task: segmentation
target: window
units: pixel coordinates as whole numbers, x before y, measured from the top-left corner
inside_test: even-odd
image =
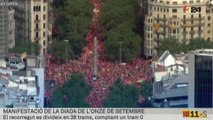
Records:
[[[199,14],[199,18],[201,18],[201,14]]]
[[[167,7],[167,12],[169,12],[169,9]]]
[[[44,14],[43,17],[44,21],[46,18],[46,16]]]
[[[157,8],[157,11],[159,11],[159,8]]]
[[[210,30],[208,30],[208,34],[210,34]]]
[[[173,2],[173,4],[177,4],[177,2]]]
[[[177,9],[172,9],[173,14],[174,13],[177,13]]]
[[[43,5],[43,11],[47,10],[46,9],[45,5],[44,7]]]
[[[34,6],[33,9],[34,12],[40,11],[41,9],[41,7],[39,6]]]
[[[211,26],[210,22],[209,24],[208,22],[208,26]]]
[[[36,15],[36,20],[38,20],[38,15]]]
[[[43,54],[47,53],[46,52],[45,48],[44,50],[43,48]]]
[[[172,18],[177,18],[177,15],[172,15]]]
[[[36,23],[36,29],[38,29],[38,23]]]
[[[37,39],[39,35],[37,31],[36,33],[36,37]]]
[[[206,39],[210,41],[210,37],[209,37]]]
[[[43,28],[46,28],[46,24],[44,22],[43,24]]]
[[[46,32],[43,32],[43,37],[47,36],[46,35]]]
[[[161,7],[161,13],[163,11]]]
[[[193,19],[193,15],[191,15],[192,20]]]
[[[43,46],[47,45],[46,44],[45,39],[43,42]]]
[[[184,32],[186,32],[186,28],[184,26],[183,31]]]
[[[192,32],[194,30],[192,26],[191,29]]]
[[[184,1],[181,3],[185,4],[188,2]]]
[[[176,34],[176,30],[174,28],[173,33],[174,34]]]
[[[208,16],[208,21],[212,20],[211,19],[211,16]]]

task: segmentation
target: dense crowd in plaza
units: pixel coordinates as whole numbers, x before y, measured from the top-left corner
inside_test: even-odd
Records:
[[[98,13],[100,6],[96,0],[93,0],[94,6],[95,6],[94,13],[94,18],[89,30],[86,40],[88,41],[88,45],[85,47],[84,51],[79,59],[75,60],[70,60],[67,62],[63,62],[63,60],[58,59],[51,55],[46,55],[46,61],[45,80],[55,80],[56,84],[57,85],[61,85],[63,84],[65,80],[69,79],[73,72],[74,73],[83,73],[85,77],[86,82],[92,86],[93,86],[93,88],[89,95],[86,98],[86,102],[92,107],[103,107],[103,103],[107,98],[109,91],[109,86],[112,86],[115,81],[119,78],[122,80],[125,85],[130,84],[136,84],[140,82],[142,80],[150,80],[151,75],[152,73],[149,62],[139,58],[138,58],[132,61],[134,62],[124,64],[122,65],[118,63],[115,63],[101,59],[98,59],[97,63],[98,67],[98,73],[97,80],[92,80],[93,74],[93,40],[96,36],[98,42],[97,45],[97,50],[99,54],[103,51],[104,45],[103,39],[102,41],[98,35],[99,35],[96,29],[98,14]],[[50,98],[52,91],[46,91],[46,98]]]

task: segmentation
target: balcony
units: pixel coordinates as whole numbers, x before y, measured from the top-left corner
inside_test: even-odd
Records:
[[[169,25],[165,23],[160,23],[160,27],[167,27]]]
[[[37,19],[36,20],[35,18],[34,23],[39,23],[41,21]]]
[[[193,34],[195,33],[195,31],[191,31],[188,33]]]
[[[154,20],[167,21],[167,19],[165,18],[160,18],[154,17]]]
[[[172,29],[176,29],[180,27],[176,25],[175,25],[170,25],[168,26]]]
[[[182,34],[184,35],[188,34],[188,31],[183,31]]]
[[[165,31],[161,30],[155,30],[154,32],[157,34],[161,34],[165,35],[167,33]]]
[[[200,17],[196,18],[186,18],[181,20],[184,21],[191,21],[200,20],[204,20],[204,17],[198,18]]]
[[[204,25],[203,21],[202,23],[195,23],[191,24],[193,23],[187,24],[183,24],[180,26],[185,27],[194,27],[203,26]]]
[[[198,30],[197,32],[198,34],[202,34],[203,32],[203,30]]]

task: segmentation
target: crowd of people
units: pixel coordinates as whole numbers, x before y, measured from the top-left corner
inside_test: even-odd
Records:
[[[89,30],[86,40],[88,41],[88,45],[85,47],[84,51],[79,59],[75,60],[70,60],[67,62],[63,62],[62,60],[58,59],[51,55],[46,55],[46,59],[45,80],[55,80],[57,86],[58,85],[62,85],[65,81],[69,79],[73,72],[74,73],[80,73],[84,74],[86,82],[93,87],[92,91],[90,93],[86,98],[86,102],[92,107],[103,107],[103,103],[107,98],[109,91],[109,87],[113,85],[113,84],[117,79],[121,79],[125,85],[132,84],[136,84],[140,82],[142,81],[140,80],[148,80],[152,79],[150,78],[152,73],[149,62],[139,58],[138,58],[132,61],[134,62],[124,64],[122,65],[118,63],[114,63],[103,59],[98,59],[97,63],[98,69],[97,80],[93,80],[93,40],[96,36],[97,40],[97,50],[99,54],[103,51],[104,43],[100,38],[99,34],[96,30],[98,19],[98,13],[101,5],[95,0],[93,0],[94,8],[94,18]],[[52,94],[52,90],[48,90],[50,91],[46,91],[46,98],[50,98]]]

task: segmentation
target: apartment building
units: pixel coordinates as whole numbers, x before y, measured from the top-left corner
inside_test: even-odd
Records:
[[[22,42],[35,42],[39,43],[41,47],[40,51],[40,55],[43,55],[47,53],[47,46],[49,34],[48,12],[49,0],[16,0],[18,4],[18,5],[14,7],[15,11],[16,30],[15,32],[16,40]]]
[[[4,0],[0,1],[0,3],[3,3],[1,4],[0,5],[0,57],[5,57],[8,53],[8,18],[9,20],[8,15],[8,6],[3,4],[4,3],[8,2],[8,0]]]
[[[8,19],[8,43],[9,41],[8,45],[9,43],[9,48],[11,48],[15,47],[15,21],[14,16],[15,12],[12,6],[9,7],[8,16],[9,14]]]
[[[146,16],[145,15],[144,40],[145,38],[144,47],[144,55],[148,57],[151,57],[157,55],[157,50],[159,43],[160,40],[166,38],[173,37],[179,40],[179,42],[189,42],[189,40],[196,38],[203,38],[207,40],[213,40],[213,25],[212,27],[213,21],[213,9],[210,0],[149,0],[148,3],[148,12]]]

